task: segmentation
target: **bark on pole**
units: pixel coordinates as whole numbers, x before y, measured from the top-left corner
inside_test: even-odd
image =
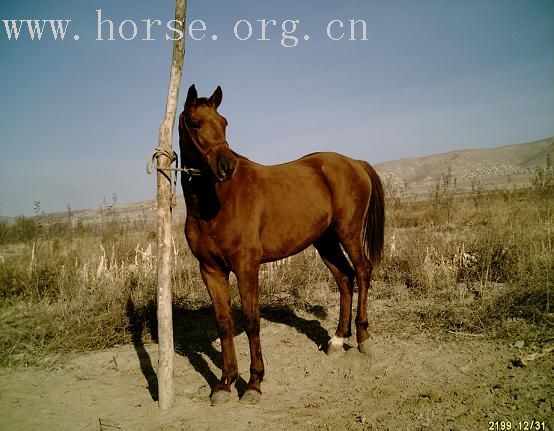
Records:
[[[158,400],[160,409],[169,409],[174,403],[174,382],[173,377],[174,363],[174,350],[172,316],[171,271],[171,231],[172,225],[171,214],[171,191],[170,172],[157,170],[158,234],[157,291],[158,348]],[[182,31],[180,35],[175,31],[174,39],[169,86],[165,114],[159,130],[159,147],[172,152],[172,138],[174,125],[185,50],[184,32],[187,0],[176,0],[175,27]],[[170,168],[171,161],[167,156],[159,155],[157,162],[158,168]]]

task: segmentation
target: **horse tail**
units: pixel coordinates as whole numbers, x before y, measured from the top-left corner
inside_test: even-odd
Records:
[[[371,194],[363,229],[362,239],[366,255],[373,266],[377,266],[383,257],[384,241],[385,211],[385,199],[383,187],[379,176],[373,167],[368,163],[362,160],[362,165],[368,174],[371,182]]]

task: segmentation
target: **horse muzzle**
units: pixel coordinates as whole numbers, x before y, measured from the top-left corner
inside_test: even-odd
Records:
[[[223,181],[231,179],[234,174],[235,170],[236,170],[237,160],[234,156],[230,157],[224,157],[219,158],[217,165],[217,173],[216,177],[219,181]]]
[[[229,148],[226,141],[221,142],[216,144],[209,148],[207,152],[202,155],[205,162],[212,174],[218,182],[222,182],[232,178],[236,169],[238,159]]]

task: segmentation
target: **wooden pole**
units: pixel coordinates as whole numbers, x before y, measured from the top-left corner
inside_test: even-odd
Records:
[[[158,233],[157,294],[158,346],[158,400],[160,409],[168,409],[173,405],[174,399],[173,363],[174,357],[174,350],[172,316],[171,269],[171,231],[172,225],[170,172],[157,170]],[[174,39],[168,94],[165,114],[159,130],[159,147],[168,151],[172,154],[172,137],[175,120],[177,103],[182,73],[185,50],[184,32],[187,0],[176,0],[175,25],[182,32],[179,37],[178,32],[174,32]],[[157,166],[162,169],[170,167],[171,161],[167,156],[159,155],[157,162]]]

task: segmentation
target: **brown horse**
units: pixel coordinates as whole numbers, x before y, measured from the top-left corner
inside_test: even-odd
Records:
[[[384,196],[380,178],[368,163],[334,153],[314,153],[295,161],[274,166],[264,166],[253,162],[231,150],[226,139],[227,120],[216,111],[222,100],[222,91],[219,85],[210,98],[199,98],[193,84],[188,91],[184,109],[179,118],[181,166],[191,169],[196,175],[183,175],[181,180],[187,208],[185,234],[191,250],[199,262],[201,274],[212,301],[223,354],[223,370],[221,379],[212,392],[211,400],[214,405],[229,400],[231,387],[238,374],[233,338],[233,329],[228,278],[231,271],[236,275],[251,355],[250,380],[241,401],[254,404],[260,400],[264,366],[260,343],[260,323],[258,275],[260,264],[281,259],[296,253],[313,244],[336,280],[340,293],[340,309],[338,327],[328,346],[328,352],[342,350],[344,339],[351,335],[352,297],[355,278],[359,288],[356,321],[357,346],[362,353],[368,353],[369,340],[366,304],[372,269],[382,258],[384,234]],[[350,265],[342,249],[347,253],[354,267]]]

